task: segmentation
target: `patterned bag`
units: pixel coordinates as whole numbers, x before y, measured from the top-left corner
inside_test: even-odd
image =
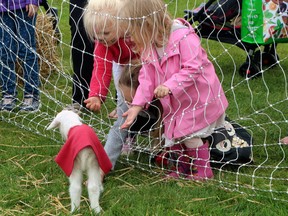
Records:
[[[239,165],[245,163],[253,162],[252,155],[252,136],[248,132],[248,131],[238,124],[232,122],[228,118],[224,127],[219,128],[210,136],[207,138],[210,144],[211,150],[210,149],[211,160],[213,163],[213,159],[217,163],[228,163],[234,165]]]
[[[284,42],[288,42],[288,0],[242,0],[242,16],[241,37],[242,41],[259,45],[277,43]]]

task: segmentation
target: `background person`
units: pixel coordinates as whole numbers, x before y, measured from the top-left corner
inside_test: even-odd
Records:
[[[24,98],[19,108],[22,111],[33,112],[38,110],[40,105],[39,98],[39,73],[38,58],[36,50],[36,46],[35,27],[38,8],[41,1],[37,0],[26,1],[24,0],[2,0],[0,6],[0,35],[1,39],[0,46],[1,61],[0,68],[1,77],[2,97],[0,105],[0,109],[6,111],[12,111],[16,106],[17,91],[16,87],[17,83],[17,76],[15,70],[15,66],[17,58],[20,60],[23,67],[24,89]]]

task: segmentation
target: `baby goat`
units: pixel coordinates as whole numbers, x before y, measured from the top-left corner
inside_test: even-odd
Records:
[[[98,214],[101,210],[99,203],[100,194],[103,189],[101,175],[107,174],[112,169],[112,165],[103,147],[93,129],[87,125],[81,123],[81,119],[74,111],[64,110],[58,113],[47,129],[60,128],[60,133],[66,142],[62,147],[55,159],[56,162],[69,178],[70,184],[69,190],[71,202],[71,212],[73,212],[80,206],[80,202],[82,189],[83,171],[87,171],[88,180],[87,183],[88,192],[91,208]]]

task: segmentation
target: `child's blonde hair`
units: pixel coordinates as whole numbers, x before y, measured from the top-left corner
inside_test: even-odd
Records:
[[[123,4],[120,13],[123,19],[127,19],[129,22],[129,31],[131,35],[132,39],[135,44],[135,51],[139,53],[144,51],[148,49],[152,44],[158,47],[163,47],[167,43],[170,33],[171,27],[173,22],[171,17],[167,10],[167,5],[161,0],[120,0]]]
[[[83,16],[84,28],[85,26],[86,33],[90,40],[94,41],[97,37],[96,32],[97,29],[103,31],[108,29],[112,31],[114,31],[116,36],[119,32],[117,15],[118,17],[118,10],[120,7],[121,1],[117,0],[90,0],[86,6],[85,9]]]

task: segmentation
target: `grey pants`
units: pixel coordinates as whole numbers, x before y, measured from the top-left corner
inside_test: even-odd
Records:
[[[123,97],[118,88],[118,81],[121,74],[123,68],[117,68],[117,65],[113,64],[113,74],[115,85],[117,92],[117,113],[118,117],[116,121],[114,123],[108,134],[106,143],[104,147],[105,150],[113,166],[112,169],[114,169],[116,162],[119,157],[121,153],[122,147],[126,139],[128,134],[127,130],[121,130],[120,127],[124,122],[126,118],[122,118],[122,114],[128,110],[128,108],[125,102]]]

